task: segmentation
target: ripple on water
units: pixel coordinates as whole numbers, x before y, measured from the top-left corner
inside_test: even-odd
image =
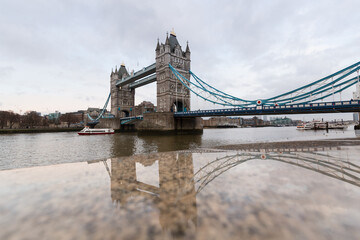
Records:
[[[356,157],[360,150],[359,146],[314,152],[308,151],[274,151],[240,152],[227,151],[217,152],[174,152],[154,153],[96,161],[0,171],[0,211],[2,215],[0,222],[0,238],[21,239],[152,239],[156,238],[243,239],[360,239],[360,216],[358,200],[360,196],[360,160]]]
[[[160,152],[200,148],[212,148],[220,145],[237,144],[257,142],[290,141],[355,137],[354,131],[349,128],[345,131],[330,131],[327,133],[324,131],[298,131],[292,127],[276,128],[270,127],[268,128],[205,129],[203,135],[151,135],[132,133],[122,133],[110,135],[86,136],[78,136],[75,132],[59,133],[22,134],[0,135],[0,169],[8,169],[75,162],[123,156],[128,156],[145,153]]]

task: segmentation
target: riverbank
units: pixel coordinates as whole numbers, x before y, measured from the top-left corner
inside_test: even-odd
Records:
[[[79,131],[83,128],[31,128],[27,129],[0,129],[0,134],[9,134],[26,133],[44,133],[63,132],[72,132]]]
[[[326,148],[330,147],[353,146],[360,145],[360,138],[346,138],[344,139],[335,139],[323,140],[301,141],[293,141],[271,142],[249,143],[243,144],[239,144],[225,145],[216,147],[216,149],[229,150],[265,150],[270,149],[268,150],[279,149],[289,149],[293,150],[302,149]]]

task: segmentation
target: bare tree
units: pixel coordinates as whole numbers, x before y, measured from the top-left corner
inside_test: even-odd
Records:
[[[9,117],[9,112],[5,111],[0,111],[0,128],[3,129],[5,127],[7,127],[7,125]]]
[[[78,121],[78,119],[74,114],[70,113],[66,113],[62,115],[61,116],[60,118],[61,122],[66,122],[68,126],[69,128],[72,123],[77,123]]]
[[[42,117],[35,111],[31,111],[26,113],[22,116],[22,120],[21,123],[22,127],[31,128],[35,126],[40,126],[42,121]]]
[[[11,130],[12,128],[15,123],[19,123],[20,121],[20,115],[11,111],[10,111],[8,116],[9,126]]]

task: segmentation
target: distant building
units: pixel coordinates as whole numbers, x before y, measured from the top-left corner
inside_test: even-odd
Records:
[[[359,113],[353,113],[353,121],[355,122],[359,122]]]
[[[45,115],[45,118],[48,119],[49,122],[52,123],[59,123],[60,118],[61,114],[60,112],[56,111],[54,112],[56,113],[50,113],[47,115]]]
[[[277,126],[292,126],[293,124],[293,123],[292,119],[285,117],[283,118],[275,118],[271,120],[271,124]]]
[[[153,103],[152,103],[148,101],[143,101],[143,102],[136,106],[135,105],[135,110],[133,111],[135,111],[134,115],[136,116],[141,115],[144,113],[151,112],[155,112],[156,110],[156,108]]]
[[[220,117],[219,117],[214,117],[204,120],[203,121],[203,126],[206,127],[212,128],[223,127],[234,127],[241,126],[242,120],[241,118]]]
[[[99,108],[97,108],[89,107],[86,112],[88,114],[93,118],[95,118],[100,115],[102,110]]]
[[[264,126],[264,121],[255,116],[256,117],[250,118],[243,118],[242,121],[242,125],[245,127],[250,127],[248,126],[253,127]]]
[[[79,122],[84,122],[84,119],[86,111],[82,110],[80,110],[76,112],[70,112],[67,114],[71,114],[74,122],[81,123]]]

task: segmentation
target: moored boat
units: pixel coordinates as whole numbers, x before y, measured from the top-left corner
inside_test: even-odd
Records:
[[[86,127],[79,132],[77,133],[80,135],[92,135],[109,134],[113,134],[115,133],[113,129],[99,129]]]
[[[305,124],[299,124],[301,125],[297,125],[297,129],[300,130],[304,130],[305,126]]]
[[[297,126],[297,130],[309,130],[314,129],[314,125],[311,123],[304,123],[302,124]]]
[[[318,130],[337,129],[341,129],[343,130],[347,128],[348,126],[345,124],[337,122],[330,122],[316,121],[312,121],[310,122],[304,123],[297,126],[297,130]]]

